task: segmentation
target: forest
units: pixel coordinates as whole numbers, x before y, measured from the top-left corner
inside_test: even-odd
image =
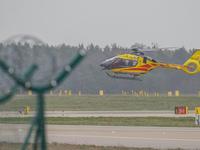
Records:
[[[126,54],[131,52],[128,50],[124,50],[115,44],[101,48],[97,45],[90,44],[86,47],[82,44],[76,46],[72,46],[64,44],[56,46],[50,46],[47,44],[37,44],[31,45],[27,43],[23,44],[19,43],[14,43],[6,44],[0,43],[0,59],[6,62],[9,66],[14,68],[16,74],[21,78],[31,65],[36,64],[40,67],[39,68],[30,79],[31,83],[37,85],[43,85],[55,78],[58,73],[62,70],[64,65],[69,63],[76,55],[79,50],[83,48],[87,50],[87,55],[83,61],[79,65],[69,76],[64,82],[53,90],[53,94],[58,94],[60,90],[71,90],[73,94],[78,94],[80,90],[82,94],[99,94],[99,90],[103,90],[105,94],[121,94],[123,90],[129,94],[133,93],[130,91],[138,92],[142,90],[151,94],[155,92],[162,94],[166,94],[170,91],[174,93],[177,89],[182,94],[197,94],[200,89],[200,72],[194,75],[190,75],[180,70],[175,70],[163,68],[158,68],[140,77],[142,81],[127,80],[110,78],[105,72],[100,66],[101,62],[116,55],[116,53],[121,54]],[[177,64],[184,64],[195,51],[195,49],[187,50],[183,47],[173,50],[166,50],[154,52],[146,52],[145,54],[155,59],[159,62]],[[0,70],[0,91],[3,93],[9,90],[15,83],[9,76]],[[138,46],[137,43],[132,46]]]

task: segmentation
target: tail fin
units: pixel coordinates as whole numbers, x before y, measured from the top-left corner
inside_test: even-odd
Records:
[[[192,75],[198,73],[200,70],[200,50],[197,50],[184,64],[183,66],[187,66],[181,69],[183,70],[183,71],[187,73]]]

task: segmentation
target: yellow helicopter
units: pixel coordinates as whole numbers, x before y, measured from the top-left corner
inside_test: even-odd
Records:
[[[137,47],[135,47],[130,50],[133,51],[129,54],[120,55],[118,53],[117,56],[113,57],[102,62],[100,66],[104,68],[101,70],[108,70],[114,73],[111,76],[110,74],[106,72],[107,75],[113,78],[125,79],[136,80],[141,81],[141,79],[136,77],[145,74],[154,69],[158,67],[163,67],[169,69],[178,69],[192,75],[198,73],[200,70],[200,50],[196,50],[196,52],[182,65],[163,63],[159,62],[156,60],[148,56],[144,55],[144,52],[151,51],[156,51],[161,50],[167,48],[154,48],[140,49]],[[121,76],[115,75],[117,74],[128,74],[133,75],[133,77]]]

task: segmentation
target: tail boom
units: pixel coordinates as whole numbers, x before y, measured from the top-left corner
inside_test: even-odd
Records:
[[[172,64],[162,63],[158,63],[158,67],[163,67],[169,69],[176,69],[183,70],[183,69],[188,67],[189,66],[181,65]],[[191,66],[190,68],[192,68]]]
[[[154,64],[158,67],[163,67],[169,69],[177,69],[182,70],[187,73],[191,75],[195,74],[199,72],[200,72],[200,50],[198,50],[182,65],[170,64],[164,63],[160,63]]]

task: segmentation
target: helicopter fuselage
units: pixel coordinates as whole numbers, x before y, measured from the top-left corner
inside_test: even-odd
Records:
[[[139,76],[145,74],[154,69],[158,67],[162,67],[170,69],[179,69],[184,71],[188,73],[187,71],[190,69],[193,71],[194,67],[192,64],[192,66],[184,65],[179,65],[173,64],[161,63],[152,58],[148,56],[146,56],[143,53],[135,55],[133,54],[127,54],[121,55],[117,54],[117,56],[111,58],[104,61],[99,65],[105,68],[102,70],[108,70],[114,73],[119,74],[128,74],[136,76]],[[191,74],[193,74],[193,72],[189,72]]]
[[[161,63],[150,57],[145,55],[144,54],[143,52],[133,49],[133,51],[131,54],[127,54],[121,55],[117,54],[117,56],[111,58],[104,61],[99,65],[103,67],[103,70],[108,70],[114,73],[114,74],[113,76],[109,74],[106,72],[107,75],[114,78],[131,79],[135,80],[139,80],[141,81],[142,80],[135,77],[138,76],[145,74],[154,69],[158,67],[163,67],[169,69],[178,69],[183,71],[191,75],[195,74],[199,72],[200,72],[200,50],[196,50],[196,51],[183,65],[171,64],[165,63]],[[128,77],[116,76],[115,74],[126,74],[134,75],[134,77],[132,78]]]
[[[146,56],[145,55],[141,56],[130,54],[126,54],[124,55],[119,55],[115,57],[113,57],[102,62],[100,65],[106,69],[114,73],[127,74],[135,75],[137,76],[142,75],[158,67],[159,65],[159,63],[155,60],[150,57]]]

